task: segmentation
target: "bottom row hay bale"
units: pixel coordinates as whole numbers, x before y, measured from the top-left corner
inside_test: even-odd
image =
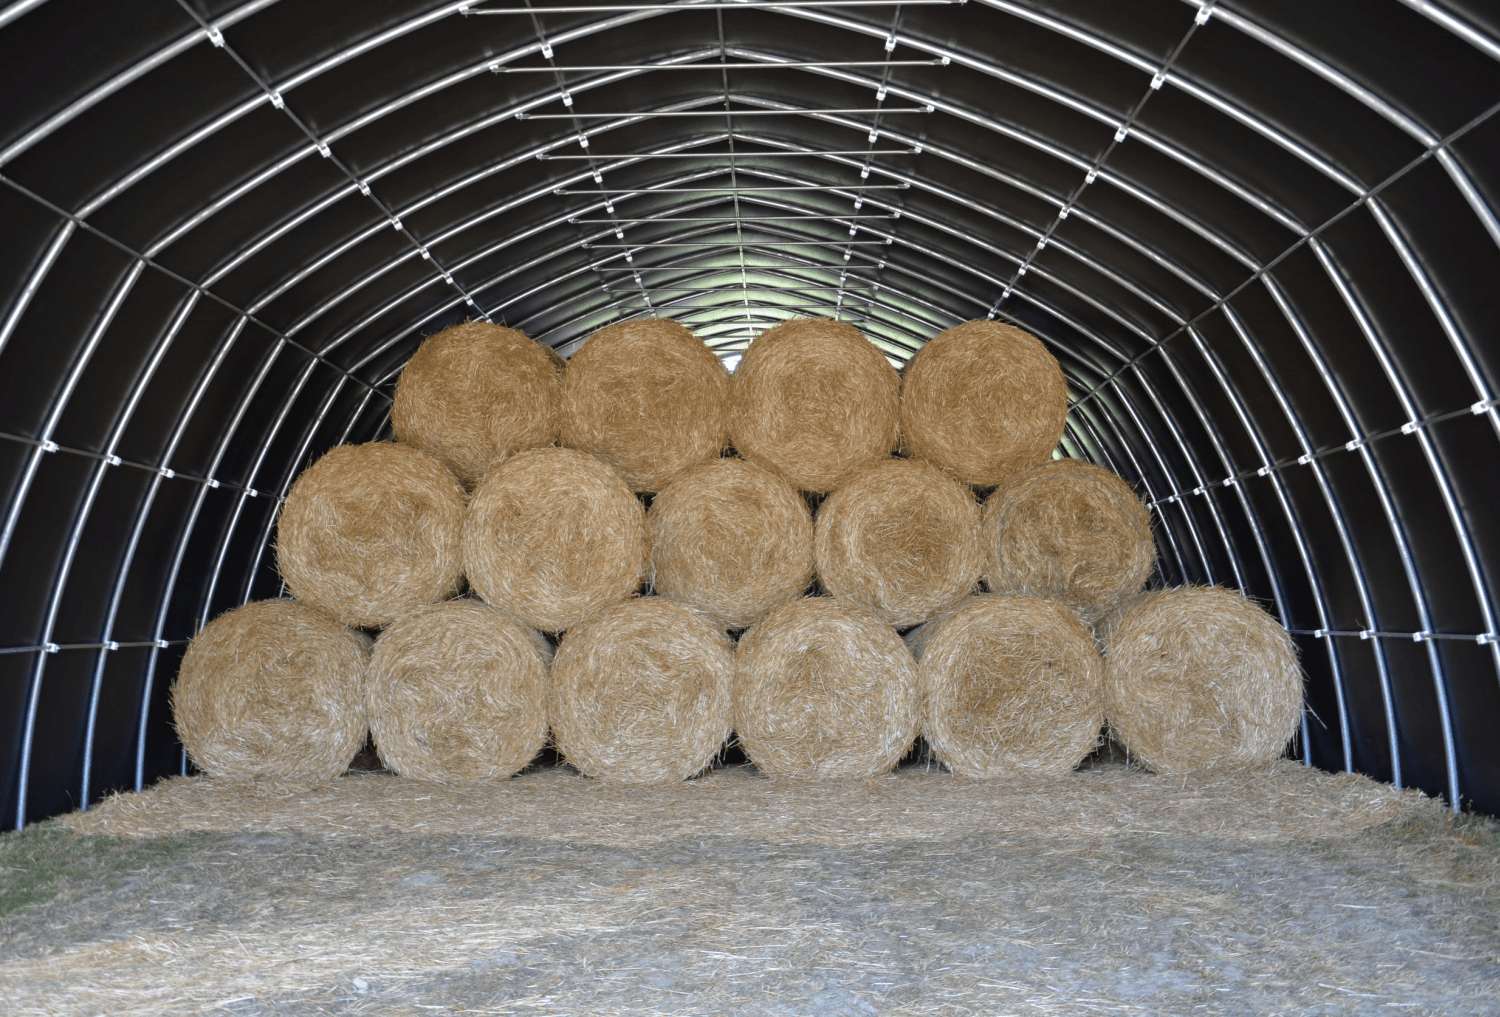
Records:
[[[568,762],[587,775],[624,783],[679,782],[709,767],[730,734],[734,653],[728,634],[702,615],[660,597],[644,597],[614,605],[564,635],[552,664],[549,715],[556,746]]]
[[[549,646],[544,638],[479,601],[455,601],[423,609],[386,628],[375,641],[366,688],[366,704],[371,732],[382,764],[399,775],[438,782],[465,782],[507,778],[524,768],[545,744],[547,733],[546,693]]]
[[[1133,600],[1103,627],[1106,634],[1105,711],[1109,726],[1133,757],[1158,773],[1179,773],[1212,768],[1270,764],[1281,755],[1299,725],[1303,701],[1302,679],[1295,648],[1285,629],[1262,609],[1235,591],[1213,587],[1186,587],[1148,593]]]
[[[1051,775],[1072,770],[1097,747],[1103,723],[1103,663],[1089,630],[1075,612],[1060,603],[1039,598],[978,595],[906,636],[917,657],[925,704],[923,734],[938,759],[952,771],[965,777],[990,778],[1025,772]]]
[[[913,745],[920,723],[920,694],[914,659],[898,633],[869,609],[825,597],[810,597],[779,606],[742,636],[736,653],[734,695],[735,730],[747,755],[758,768],[770,775],[814,778],[867,777],[893,768]]]
[[[291,600],[270,600],[246,604],[213,620],[190,642],[170,697],[176,731],[194,764],[208,775],[230,778],[276,778],[313,781],[330,779],[344,772],[366,741],[367,730],[363,691],[370,641],[319,610]]]

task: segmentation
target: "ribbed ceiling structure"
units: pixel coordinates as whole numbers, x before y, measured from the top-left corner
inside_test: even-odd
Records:
[[[184,768],[165,699],[184,644],[209,617],[280,589],[271,551],[277,505],[297,471],[331,445],[385,436],[394,378],[423,336],[465,317],[505,322],[568,354],[597,327],[628,316],[667,315],[687,323],[731,364],[753,336],[786,317],[822,315],[853,321],[898,364],[938,331],[972,317],[1011,320],[1041,336],[1064,364],[1073,403],[1062,453],[1106,464],[1134,482],[1155,510],[1162,583],[1227,583],[1263,600],[1297,636],[1308,675],[1308,712],[1296,750],[1311,764],[1423,788],[1464,806],[1500,813],[1500,647],[1496,643],[1500,564],[1500,339],[1500,10],[1479,0],[1135,0],[742,0],[734,2],[291,0],[26,0],[0,5],[0,223],[0,807],[9,826],[65,811]]]

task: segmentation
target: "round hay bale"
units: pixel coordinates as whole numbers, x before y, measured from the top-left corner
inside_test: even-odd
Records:
[[[1066,385],[1059,363],[1034,336],[1024,330],[994,321],[980,319],[949,328],[924,345],[908,364],[903,377],[900,414],[903,441],[913,457],[929,460],[971,485],[996,486],[1018,469],[1044,461],[1061,440],[1067,409]]]
[[[1063,601],[1094,624],[1124,599],[1139,591],[1151,575],[1156,558],[1148,510],[1127,483],[1107,469],[1075,460],[1058,460],[1027,468],[992,493],[984,507],[983,537],[986,553],[985,578],[992,592],[1045,597]]]
[[[727,635],[701,614],[662,598],[646,597],[614,605],[565,635],[554,659],[548,712],[556,746],[568,762],[587,775],[622,783],[660,783],[686,780],[709,766],[730,734],[733,647]]]
[[[415,448],[384,442],[334,447],[297,477],[280,513],[276,551],[278,568],[292,596],[331,613],[337,620],[356,627],[380,627],[414,609],[454,595],[462,578],[460,542],[465,511],[465,491],[455,476],[434,457]]]
[[[176,732],[197,768],[212,776],[238,779],[259,778],[319,782],[342,774],[365,744],[367,731],[363,691],[370,640],[311,606],[284,599],[253,602],[220,615],[201,630],[189,644],[170,696]]]
[[[917,657],[925,704],[923,733],[939,759],[954,773],[984,779],[1022,772],[1059,775],[1073,769],[1098,746],[1103,725],[1103,663],[1089,629],[1073,610],[1053,600],[988,594],[970,597],[955,609],[909,634],[907,639]]]
[[[545,640],[490,606],[471,600],[457,600],[421,609],[386,628],[375,641],[366,686],[366,705],[371,731],[382,764],[399,775],[436,782],[451,783],[504,779],[523,769],[545,744],[547,733],[547,654]]]
[[[803,594],[813,577],[813,517],[805,500],[784,478],[743,460],[721,459],[685,472],[656,495],[647,514],[656,593],[704,612],[731,629],[748,627],[775,606]]]
[[[888,454],[897,446],[900,378],[883,354],[851,325],[826,319],[799,319],[776,325],[752,341],[733,375],[730,425],[732,444],[743,457],[778,471],[799,488],[817,493],[832,490],[847,471]]]
[[[391,425],[397,440],[433,454],[469,487],[477,483],[492,466],[520,450],[551,445],[558,439],[561,393],[561,366],[555,353],[516,330],[484,322],[471,321],[449,327],[425,339],[403,369],[397,383],[391,415]]]
[[[1105,713],[1111,729],[1132,755],[1157,773],[1175,774],[1205,769],[1267,765],[1279,758],[1298,727],[1303,703],[1302,679],[1294,645],[1281,624],[1235,591],[1214,587],[1185,587],[1150,593],[1136,600],[1112,626],[1105,658]]]
[[[688,467],[719,457],[726,445],[730,376],[717,356],[685,326],[665,318],[619,322],[595,332],[570,358],[563,382],[562,444],[592,453],[616,468],[633,491],[655,492]]]
[[[817,572],[827,593],[873,608],[885,622],[901,627],[917,624],[954,605],[976,587],[983,564],[979,506],[970,490],[928,463],[912,460],[893,459],[868,466],[849,476],[820,507],[816,523],[815,553]]]
[[[735,662],[734,709],[736,735],[753,763],[768,775],[820,778],[869,777],[893,768],[911,747],[920,725],[921,697],[914,659],[899,635],[873,612],[857,605],[827,597],[808,597],[777,607],[740,639]]]
[[[567,629],[612,603],[628,598],[640,587],[648,562],[644,507],[612,468],[585,452],[562,448],[522,451],[495,469],[474,492],[462,533],[463,562],[471,586],[479,596],[534,628],[553,632]]]

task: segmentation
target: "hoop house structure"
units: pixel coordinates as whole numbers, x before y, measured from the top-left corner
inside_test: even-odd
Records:
[[[1307,710],[1293,751],[1311,767],[1362,773],[1443,796],[1453,807],[1500,813],[1500,336],[1500,12],[1479,0],[1091,2],[1055,0],[739,0],[704,2],[155,0],[129,3],[15,0],[0,7],[6,97],[0,126],[0,818],[15,828],[187,770],[166,697],[187,640],[219,612],[281,591],[271,548],[278,508],[297,472],[333,445],[387,437],[394,380],[425,334],[469,318],[517,327],[567,357],[595,329],[630,317],[667,316],[690,326],[731,368],[753,337],[786,318],[825,315],[854,323],[899,367],[931,336],[970,318],[1014,322],[1040,337],[1063,365],[1071,403],[1061,453],[1110,467],[1149,498],[1163,584],[1227,584],[1263,601],[1295,636],[1307,674]]]

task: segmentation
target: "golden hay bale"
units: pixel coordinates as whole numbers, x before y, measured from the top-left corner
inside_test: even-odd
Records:
[[[1294,645],[1280,623],[1235,591],[1214,587],[1185,587],[1149,593],[1135,601],[1112,626],[1105,659],[1105,712],[1110,727],[1134,757],[1159,773],[1180,773],[1203,769],[1270,764],[1280,756],[1299,725],[1303,699],[1302,679]]]
[[[904,371],[901,399],[902,439],[913,457],[931,461],[969,483],[981,486],[997,485],[1016,470],[1045,460],[1060,441],[1067,411],[1066,384],[1058,361],[1027,331],[994,321],[980,320],[961,324],[939,334],[919,350]]]
[[[587,775],[622,783],[659,783],[685,780],[709,766],[730,734],[733,647],[727,635],[706,617],[660,597],[645,597],[614,605],[565,635],[554,659],[548,712],[556,746],[568,762]]]
[[[562,447],[523,451],[493,470],[474,492],[463,529],[463,560],[470,585],[485,601],[506,611],[528,625],[544,631],[562,631],[635,592],[642,582],[648,562],[645,514],[640,502],[611,467],[586,453]]]
[[[743,457],[783,473],[796,487],[813,492],[829,492],[848,470],[889,454],[897,446],[900,378],[882,353],[851,325],[826,319],[799,319],[776,325],[751,342],[733,376],[730,426],[732,443]]]
[[[204,627],[190,642],[170,695],[177,734],[197,768],[213,776],[231,778],[275,778],[312,781],[331,779],[344,772],[365,743],[367,730],[363,691],[370,640],[314,608],[288,599],[253,602],[221,615]]]
[[[278,518],[277,565],[290,592],[298,599],[325,610],[343,623],[359,627],[380,627],[415,608],[447,598],[456,591],[462,577],[460,542],[465,511],[465,492],[456,477],[433,456],[408,446],[380,442],[335,447],[306,469],[294,483]]]
[[[986,580],[992,592],[1046,597],[1064,601],[1092,624],[1145,585],[1154,567],[1155,555],[1149,512],[1127,483],[1107,469],[1075,460],[1058,460],[1027,468],[996,489],[985,503],[982,533],[986,551]]]
[[[717,356],[685,326],[665,318],[619,322],[597,331],[571,356],[563,381],[561,437],[564,445],[590,452],[616,468],[633,490],[655,492],[684,469],[719,456],[726,445],[730,376]]]
[[[473,600],[457,600],[421,609],[387,627],[376,640],[366,684],[366,706],[371,730],[382,764],[400,775],[437,782],[461,782],[503,779],[523,769],[544,745],[547,734],[547,653],[538,644],[539,636],[492,607]]]
[[[1019,771],[1036,774],[1056,774],[1070,771],[1098,746],[1103,725],[1103,663],[1090,631],[1073,610],[1053,600],[986,594],[968,598],[956,608],[906,636],[917,658],[924,696],[924,735],[939,759],[958,775],[983,778],[1011,775]]]
[[[467,485],[474,485],[491,467],[517,451],[554,444],[558,435],[561,393],[561,365],[555,353],[516,330],[484,322],[471,321],[449,327],[425,339],[403,369],[396,388],[391,415],[392,430],[399,441],[427,451],[444,463]]]
[[[731,628],[742,628],[754,623],[770,609],[805,592],[813,576],[813,523],[811,511],[802,496],[782,477],[743,460],[723,459],[699,466],[679,476],[656,495],[647,514],[656,593],[702,611]]]
[[[912,460],[892,459],[866,467],[848,477],[819,508],[816,524],[815,552],[817,572],[827,593],[873,608],[887,623],[900,627],[916,624],[951,606],[974,589],[983,565],[979,506],[970,490],[929,464]]]
[[[735,662],[734,709],[736,734],[750,760],[770,775],[822,778],[865,777],[889,770],[899,762],[916,738],[921,718],[921,697],[914,659],[900,636],[871,610],[827,597],[808,597],[777,607],[740,639]]]

